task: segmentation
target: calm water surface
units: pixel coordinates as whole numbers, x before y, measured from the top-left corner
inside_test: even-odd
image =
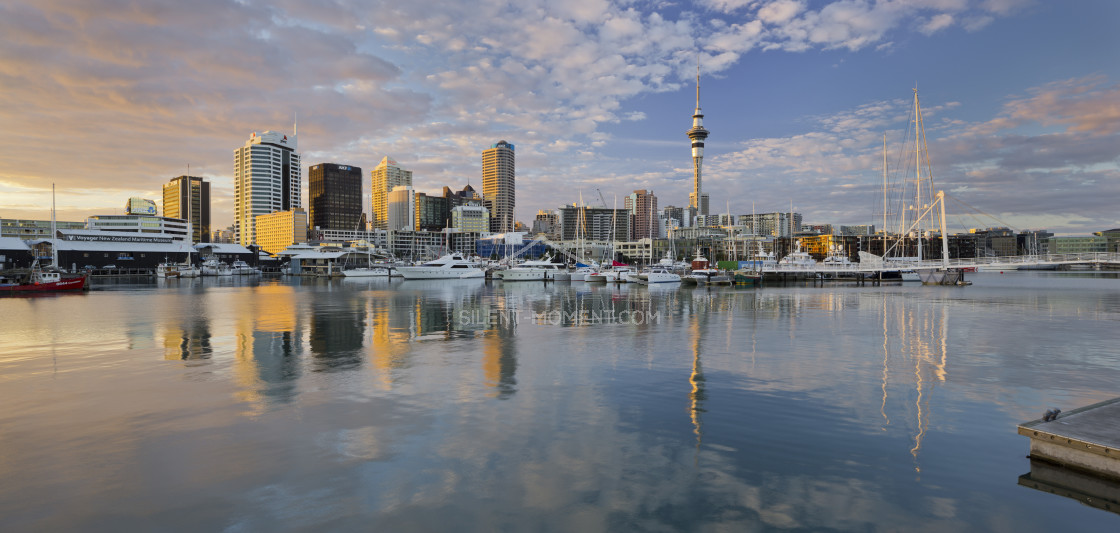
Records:
[[[1016,423],[1038,418],[1051,405],[1065,410],[1120,396],[1120,354],[1116,348],[1120,282],[1114,275],[981,274],[965,288],[842,285],[704,289],[467,281],[235,280],[210,278],[138,284],[102,283],[86,294],[0,300],[0,531],[114,530],[649,531],[789,529],[979,531],[1117,530],[1120,516],[1017,484],[1029,470],[1027,438],[1016,435]]]

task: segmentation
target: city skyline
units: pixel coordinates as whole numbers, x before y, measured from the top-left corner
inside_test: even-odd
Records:
[[[1013,0],[898,2],[711,1],[651,5],[599,2],[453,5],[325,4],[313,10],[296,2],[273,5],[212,0],[195,5],[144,4],[125,11],[108,0],[68,5],[16,1],[0,9],[0,84],[8,97],[0,118],[8,126],[0,135],[0,218],[49,219],[51,183],[57,183],[60,221],[119,212],[123,198],[160,198],[162,184],[188,170],[212,183],[213,228],[233,223],[234,182],[227,151],[255,131],[291,132],[297,114],[302,124],[300,160],[370,167],[389,153],[414,173],[418,192],[482,183],[479,152],[501,138],[518,145],[517,221],[529,223],[538,209],[553,209],[601,189],[608,203],[637,189],[657,189],[660,205],[687,205],[694,165],[682,135],[690,125],[697,58],[703,75],[706,139],[703,190],[717,198],[712,214],[797,210],[813,223],[863,224],[876,223],[882,135],[887,133],[892,165],[907,128],[911,88],[920,90],[937,186],[992,218],[959,217],[966,226],[1049,230],[1059,234],[1084,234],[1120,226],[1113,204],[1120,195],[1120,67],[1111,59],[1120,42],[1111,25],[1120,18],[1120,5],[1102,0],[1063,4]]]

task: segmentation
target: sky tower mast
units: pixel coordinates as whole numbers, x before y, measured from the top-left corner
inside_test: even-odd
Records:
[[[691,141],[692,155],[694,170],[694,190],[689,197],[689,207],[696,209],[696,213],[700,215],[709,215],[707,196],[702,191],[701,173],[705,139],[709,136],[709,131],[703,127],[703,115],[700,105],[700,67],[698,58],[697,65],[696,88],[696,106],[693,117],[693,127],[686,133]]]

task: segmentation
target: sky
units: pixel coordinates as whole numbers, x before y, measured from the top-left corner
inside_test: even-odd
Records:
[[[913,179],[911,113],[915,87],[920,97],[934,186],[947,192],[950,230],[999,226],[1077,236],[1120,226],[1120,21],[1120,3],[1113,0],[699,0],[694,2],[577,0],[371,2],[359,0],[6,0],[0,11],[0,218],[50,219],[52,183],[60,221],[122,212],[129,196],[162,200],[161,186],[188,171],[211,181],[214,228],[233,223],[233,154],[255,131],[293,132],[297,118],[306,192],[307,166],[327,162],[360,166],[366,176],[387,155],[414,174],[414,186],[423,192],[471,185],[481,190],[481,151],[502,139],[516,145],[517,219],[529,223],[538,210],[582,201],[613,205],[635,189],[651,189],[661,206],[686,204],[693,180],[689,138],[700,62],[700,98],[708,131],[703,180],[714,213],[798,211],[806,223],[881,224],[884,134],[890,183]]]

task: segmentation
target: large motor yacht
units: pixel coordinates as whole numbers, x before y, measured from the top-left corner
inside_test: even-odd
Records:
[[[400,266],[396,269],[404,279],[456,279],[481,278],[485,276],[484,270],[477,264],[466,259],[459,253],[452,253],[435,260],[415,266]]]

